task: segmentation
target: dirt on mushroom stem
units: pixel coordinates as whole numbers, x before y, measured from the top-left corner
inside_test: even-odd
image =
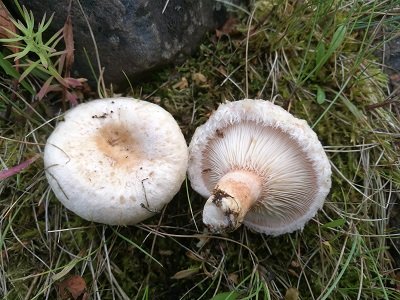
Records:
[[[212,196],[208,199],[204,207],[203,214],[203,222],[212,232],[219,233],[232,231],[238,228],[242,223],[249,209],[257,202],[262,190],[262,179],[257,175],[248,171],[240,171],[236,170],[228,173],[221,178],[215,188],[214,188]]]

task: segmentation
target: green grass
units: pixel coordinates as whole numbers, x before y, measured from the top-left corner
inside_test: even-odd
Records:
[[[298,299],[323,299],[400,299],[398,273],[393,257],[400,254],[388,249],[400,233],[387,227],[390,210],[399,195],[400,172],[398,160],[400,123],[393,103],[385,104],[391,96],[383,66],[376,56],[385,43],[394,38],[400,27],[399,18],[395,13],[395,1],[352,1],[348,0],[306,1],[255,1],[244,9],[231,8],[238,22],[236,31],[218,39],[212,32],[200,47],[198,53],[181,65],[160,70],[148,81],[134,84],[126,94],[160,104],[174,115],[188,141],[198,125],[203,124],[219,103],[250,97],[273,101],[298,117],[306,119],[319,136],[332,163],[333,186],[322,211],[302,231],[275,237],[254,233],[243,227],[233,233],[221,236],[205,233],[201,220],[201,213],[205,200],[191,190],[189,181],[162,213],[136,226],[126,227],[111,227],[85,221],[63,208],[48,187],[40,159],[18,174],[0,182],[0,293],[7,299],[55,299],[57,283],[73,274],[81,275],[86,281],[91,299]],[[0,163],[3,168],[14,166],[43,151],[44,144],[54,125],[51,93],[41,101],[34,100],[26,87],[13,85],[13,75],[5,70],[1,74],[0,111],[4,113],[11,106],[10,120],[0,123]],[[30,73],[24,80],[38,91],[40,84]],[[181,89],[176,85],[185,76],[189,85]],[[198,72],[207,80],[198,80]]]

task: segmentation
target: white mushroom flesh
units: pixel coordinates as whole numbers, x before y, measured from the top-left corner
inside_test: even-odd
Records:
[[[171,115],[159,106],[148,102],[125,98],[112,98],[92,101],[78,106],[67,112],[47,141],[44,157],[47,178],[56,196],[66,207],[85,219],[102,223],[127,225],[139,222],[153,215],[169,202],[178,191],[184,179],[187,166],[187,146],[179,127]]]
[[[257,231],[275,235],[303,228],[305,222],[315,215],[316,211],[322,206],[331,184],[331,172],[329,162],[316,135],[305,121],[297,119],[281,108],[267,101],[247,99],[222,105],[210,118],[208,122],[196,130],[190,145],[189,171],[188,172],[193,188],[206,197],[210,197],[203,212],[203,222],[215,231],[233,230],[243,222],[247,226]],[[228,176],[237,181],[241,186],[251,190],[261,189],[251,195],[235,195],[231,187],[227,192],[223,178]],[[252,174],[251,180],[243,179],[242,173]],[[238,205],[243,199],[251,205]],[[226,197],[220,197],[226,191]],[[237,212],[238,206],[243,207]]]

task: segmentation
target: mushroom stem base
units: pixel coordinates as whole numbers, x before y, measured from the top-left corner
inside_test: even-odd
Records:
[[[261,178],[257,175],[248,171],[232,171],[222,177],[214,189],[212,194],[205,204],[203,212],[203,222],[211,231],[216,233],[232,231],[239,227],[242,223],[245,216],[249,210],[255,203],[260,195],[262,190],[262,185]]]

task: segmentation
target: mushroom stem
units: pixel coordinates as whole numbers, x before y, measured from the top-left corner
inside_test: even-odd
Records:
[[[255,204],[261,193],[262,189],[262,185],[261,178],[257,175],[251,172],[242,170],[238,170],[229,172],[220,179],[213,191],[213,193],[207,201],[204,207],[203,214],[203,223],[213,232],[222,232],[233,231],[241,225],[245,216],[251,207]]]

